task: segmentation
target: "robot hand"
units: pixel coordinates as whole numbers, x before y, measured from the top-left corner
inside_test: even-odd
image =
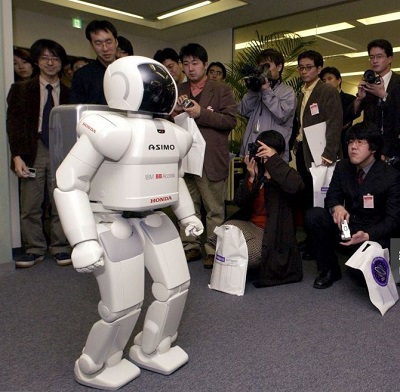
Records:
[[[188,237],[190,235],[194,236],[198,236],[202,234],[204,229],[202,222],[194,215],[192,215],[181,220],[180,222],[183,226],[185,229],[185,233]]]
[[[71,256],[74,267],[78,272],[82,272],[87,273],[91,272],[97,268],[103,266],[104,264],[102,257],[103,253],[103,250],[98,241],[94,240],[89,240],[77,244],[74,248]]]

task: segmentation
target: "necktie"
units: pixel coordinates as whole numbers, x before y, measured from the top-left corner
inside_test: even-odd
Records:
[[[360,186],[363,181],[365,174],[363,170],[361,169],[360,168],[357,172],[357,180],[358,186],[359,184]]]
[[[48,149],[49,147],[49,121],[50,113],[52,109],[54,106],[54,102],[52,94],[53,87],[49,84],[45,85],[48,92],[47,100],[43,108],[42,123],[41,140]]]

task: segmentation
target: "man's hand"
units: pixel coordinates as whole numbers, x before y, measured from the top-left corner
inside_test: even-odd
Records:
[[[352,235],[350,241],[340,242],[341,245],[346,246],[354,245],[362,243],[366,241],[369,241],[369,234],[363,231],[359,231]]]
[[[338,227],[340,231],[341,229],[342,223],[343,223],[345,219],[349,224],[350,216],[350,215],[345,208],[341,205],[336,205],[338,206],[333,207],[333,212],[332,214],[334,222]]]
[[[92,271],[104,265],[103,257],[103,250],[98,241],[94,240],[88,240],[90,241],[85,241],[78,244],[74,247],[71,257],[73,264],[74,268],[79,272],[83,272],[87,273]]]
[[[196,237],[202,234],[204,230],[204,227],[201,221],[194,215],[182,219],[180,222],[181,224],[185,229],[185,233],[188,237],[190,235]]]
[[[13,159],[15,170],[17,176],[23,178],[28,178],[29,174],[29,170],[24,161],[20,156],[14,156]]]
[[[377,83],[373,83],[361,82],[359,86],[359,91],[361,90],[360,89],[364,91],[364,95],[367,92],[376,96],[381,99],[385,97],[386,93],[383,80],[381,76],[380,79],[380,83],[376,84]],[[358,93],[358,98],[362,98],[362,93]]]

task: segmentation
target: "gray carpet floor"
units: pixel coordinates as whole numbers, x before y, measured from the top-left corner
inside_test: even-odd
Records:
[[[314,261],[304,261],[304,279],[300,283],[261,289],[255,289],[251,283],[255,276],[248,274],[245,295],[240,297],[208,289],[211,271],[204,269],[199,260],[189,264],[192,279],[190,291],[177,342],[189,355],[189,363],[168,377],[143,370],[141,375],[120,391],[189,391],[193,392],[260,391],[400,391],[400,361],[399,338],[400,307],[397,303],[383,318],[370,301],[366,289],[357,286],[346,274],[328,290],[316,290],[311,286],[317,274]],[[9,275],[0,277],[0,391],[94,391],[77,383],[73,376],[74,361],[78,358],[92,324],[99,319],[97,312],[98,293],[94,276],[76,273],[72,266],[59,267],[50,258],[45,261],[29,269],[19,269]],[[146,280],[145,311],[151,301],[150,279]],[[140,330],[145,312],[143,311],[133,334]]]

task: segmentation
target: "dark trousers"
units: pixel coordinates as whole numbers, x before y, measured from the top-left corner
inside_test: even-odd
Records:
[[[336,253],[340,240],[340,232],[331,215],[328,210],[320,207],[314,207],[314,208],[307,210],[305,218],[305,228],[311,239],[311,245],[316,258],[317,266],[319,271],[326,272],[330,270],[339,271],[340,269]],[[341,246],[340,251],[350,257],[358,248],[362,244],[358,244],[347,247],[345,246]]]
[[[298,147],[296,153],[296,167],[298,172],[301,176],[305,185],[304,189],[300,195],[299,203],[302,210],[305,211],[308,209],[313,207],[313,201],[314,197],[313,192],[313,181],[312,176],[310,172],[307,168],[304,160],[303,147],[303,143],[299,141]]]

